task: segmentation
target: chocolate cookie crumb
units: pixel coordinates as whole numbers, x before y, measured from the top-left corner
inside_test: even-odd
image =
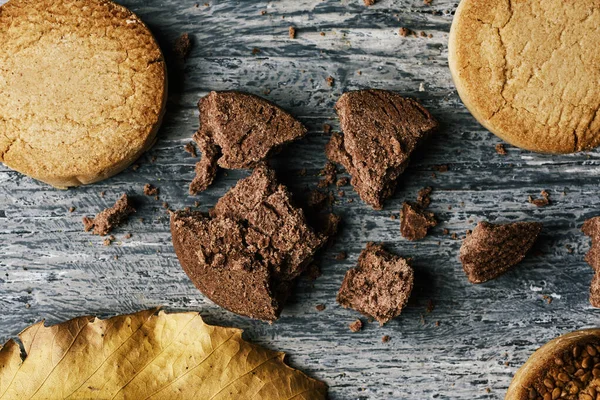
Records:
[[[311,263],[307,268],[304,274],[308,280],[313,281],[314,281],[319,278],[322,274],[322,272],[320,268],[317,264],[313,263]]]
[[[441,173],[448,172],[449,168],[449,166],[444,164],[445,165],[439,165],[434,167],[435,170]]]
[[[347,253],[343,251],[339,253],[335,256],[335,258],[336,260],[341,261],[346,259],[347,257]]]
[[[255,47],[255,48],[252,49],[252,54],[255,55],[259,54],[261,51],[261,50]]]
[[[327,124],[324,124],[323,127],[323,132],[328,135],[330,134],[332,129],[331,125]]]
[[[412,33],[413,32],[409,29],[404,27],[401,27],[399,30],[399,35],[403,37],[406,37]]]
[[[481,221],[474,230],[471,235],[467,236],[460,249],[460,259],[467,277],[471,283],[482,283],[498,277],[520,262],[532,247],[542,229],[542,224],[534,222],[519,222],[500,225]]]
[[[328,161],[323,169],[320,171],[319,175],[324,177],[319,182],[317,186],[320,188],[325,188],[331,185],[336,182],[337,176],[337,169],[335,164],[330,161]]]
[[[148,183],[144,185],[143,191],[144,195],[149,196],[158,196],[159,192],[159,189]]]
[[[598,273],[600,270],[600,217],[593,217],[593,218],[586,220],[582,227],[582,232],[591,238],[591,247],[585,257],[585,261],[591,266],[594,271],[594,275],[590,287],[590,295],[589,299],[592,306],[600,309],[600,277]]]
[[[335,79],[332,77],[330,76],[326,78],[327,85],[330,87],[333,87],[335,83]]]
[[[533,204],[538,207],[542,207],[546,206],[550,204],[549,194],[547,191],[543,190],[541,192],[542,199],[533,199],[532,195],[528,197],[528,199],[529,203]]]
[[[432,192],[432,188],[431,187],[427,187],[422,189],[418,192],[417,199],[417,204],[424,209],[428,208],[431,202],[430,196]]]
[[[326,306],[322,304],[320,304],[315,307],[317,311],[319,311],[320,312],[325,310],[326,308]]]
[[[72,213],[77,209],[74,207],[70,207],[68,211],[71,213]]]
[[[192,46],[192,42],[188,33],[184,33],[177,38],[175,42],[173,50],[176,56],[181,60],[186,60],[189,55]]]
[[[424,4],[429,6],[431,5],[433,0],[424,0]]]
[[[443,229],[443,234],[446,235],[448,235],[449,234],[449,230],[446,228]]]
[[[424,211],[421,207],[416,204],[405,202],[401,212],[401,235],[405,238],[411,241],[421,240],[426,237],[429,229],[436,226],[437,222],[433,213]]]
[[[339,187],[347,186],[348,185],[350,181],[349,178],[345,177],[343,177],[339,179],[338,180],[336,183],[336,185],[339,189]]]
[[[349,329],[353,332],[355,333],[361,331],[363,327],[363,324],[361,320],[359,319],[358,319],[350,324],[349,325]]]
[[[296,28],[292,26],[290,26],[289,29],[289,38],[291,39],[295,39],[296,37]]]
[[[197,152],[193,142],[188,142],[184,147],[184,151],[185,151],[195,158],[197,157]]]
[[[337,296],[337,300],[344,308],[351,308],[376,319],[381,325],[398,316],[407,303],[413,287],[414,274],[412,268],[407,260],[386,252],[380,244],[369,243],[359,257],[357,267],[350,269],[346,275]]]
[[[84,217],[83,222],[85,231],[89,231],[93,229],[93,234],[102,236],[106,235],[116,227],[122,224],[130,214],[136,211],[127,195],[123,194],[112,207],[108,208],[97,214],[95,218]]]
[[[499,143],[495,146],[495,150],[497,154],[502,155],[506,155],[508,154],[505,148],[504,144],[500,143]]]
[[[124,235],[123,238],[126,239],[130,239],[132,236],[132,234],[130,233],[128,233]]]
[[[367,6],[371,6],[375,4],[376,2],[376,0],[364,0],[364,4]]]
[[[434,302],[432,300],[428,300],[428,303],[426,309],[426,313],[430,313],[434,311],[435,306]]]
[[[384,335],[382,338],[382,343],[388,343],[391,339],[392,338],[388,335]]]
[[[411,155],[418,145],[436,129],[438,125],[428,111],[415,100],[404,98],[395,93],[382,90],[362,90],[344,93],[337,102],[336,107],[344,135],[333,133],[326,149],[329,160],[343,165],[352,177],[351,183],[362,199],[376,209],[382,209],[384,200],[394,193],[399,177],[407,167]]]

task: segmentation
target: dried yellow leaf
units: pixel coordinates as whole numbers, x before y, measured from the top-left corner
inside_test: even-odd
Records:
[[[242,330],[207,325],[197,312],[168,314],[154,309],[103,320],[89,316],[77,318],[54,326],[46,327],[43,321],[27,328],[19,336],[26,356],[22,361],[20,344],[11,339],[0,350],[0,399],[199,399],[208,400],[237,399],[326,399],[327,386],[284,364],[284,353],[271,351],[242,340]]]

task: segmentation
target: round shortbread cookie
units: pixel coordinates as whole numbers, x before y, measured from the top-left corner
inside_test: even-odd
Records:
[[[600,144],[600,0],[462,0],[456,12],[449,39],[449,65],[459,94],[466,106],[479,122],[496,135],[515,146],[534,151],[550,153],[568,153],[594,148]]]
[[[126,8],[106,0],[12,0],[0,7],[0,161],[9,167],[39,180],[61,188],[100,181],[118,173],[134,161],[154,143],[165,108],[167,90],[166,67],[160,48],[146,25]]]

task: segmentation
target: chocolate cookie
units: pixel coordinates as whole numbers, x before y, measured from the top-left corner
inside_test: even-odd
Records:
[[[314,254],[327,240],[326,236],[316,234],[306,223],[303,212],[292,205],[289,192],[284,186],[277,183],[273,171],[263,166],[258,166],[249,177],[242,180],[223,197],[219,201],[209,216],[196,212],[176,212],[171,215],[171,228],[174,246],[182,267],[197,287],[209,298],[224,308],[239,314],[268,321],[277,319],[295,281],[306,269]]]
[[[467,277],[471,283],[482,283],[498,277],[520,262],[533,245],[542,229],[542,224],[533,222],[519,222],[500,225],[487,222],[480,222],[470,235],[465,238],[460,250],[460,259]]]
[[[344,93],[336,105],[344,135],[334,133],[326,149],[327,155],[330,160],[343,165],[352,176],[351,183],[362,199],[376,209],[383,208],[383,201],[394,193],[398,178],[407,167],[410,156],[417,146],[439,126],[427,110],[415,100],[404,98],[395,93],[382,90],[363,90]]]
[[[253,168],[281,146],[302,137],[306,134],[306,128],[289,114],[270,102],[257,96],[245,93],[231,91],[229,92],[212,92],[200,100],[199,104],[200,116],[200,129],[193,137],[202,152],[202,158],[196,167],[196,177],[190,186],[190,193],[194,194],[206,189],[213,182],[218,166],[228,169],[242,169]]]
[[[358,258],[358,266],[348,271],[337,296],[337,300],[343,307],[354,309],[366,315],[375,318],[382,325],[399,315],[406,304],[413,288],[414,274],[412,268],[407,260],[386,252],[380,244],[369,243]]]
[[[478,121],[497,136],[516,146],[533,151],[552,153],[569,153],[593,148],[600,144],[600,68],[600,53],[597,46],[600,41],[600,15],[597,1],[532,0],[528,1],[495,1],[463,0],[456,11],[449,38],[449,66],[459,94],[465,105]]]
[[[598,273],[600,270],[600,217],[595,217],[588,220],[583,224],[582,229],[583,233],[591,238],[592,243],[589,251],[585,257],[586,262],[594,269],[594,276],[590,288],[590,304],[595,307],[600,307],[600,277]]]
[[[11,0],[0,7],[0,123],[0,161],[9,167],[39,180],[61,188],[96,182],[107,178],[123,170],[153,144],[164,113],[167,94],[166,68],[161,51],[148,27],[134,14],[122,6],[103,0]]]

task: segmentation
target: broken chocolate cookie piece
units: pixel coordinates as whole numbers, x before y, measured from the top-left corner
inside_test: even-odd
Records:
[[[130,214],[136,211],[127,195],[123,194],[117,201],[115,205],[102,211],[93,218],[85,217],[83,219],[84,228],[86,232],[93,229],[93,234],[104,236],[111,232],[116,227],[122,224]]]
[[[277,319],[295,281],[307,268],[317,250],[325,243],[327,238],[314,232],[306,223],[302,210],[293,206],[290,195],[286,187],[277,183],[273,170],[259,165],[249,177],[242,180],[219,200],[209,216],[196,212],[179,211],[171,215],[171,228],[175,250],[184,270],[202,292],[220,306],[239,314],[268,321]]]
[[[413,241],[420,240],[426,237],[429,229],[437,225],[437,221],[433,213],[424,211],[419,205],[411,203],[405,202],[401,212],[401,233],[404,238]]]
[[[283,145],[302,137],[307,133],[306,128],[289,114],[270,102],[260,97],[245,93],[231,91],[229,92],[212,92],[200,100],[199,104],[201,129],[193,136],[202,153],[202,158],[196,168],[197,176],[194,183],[190,186],[190,192],[194,194],[206,188],[213,181],[216,170],[216,164],[223,168],[230,169],[241,169],[254,168],[272,153]]]
[[[467,277],[471,283],[482,283],[498,277],[520,262],[532,247],[542,229],[542,224],[533,222],[522,222],[503,224],[493,224],[486,222],[480,222],[470,235],[465,238],[460,250],[460,259]]]
[[[600,217],[593,217],[593,218],[586,220],[582,227],[582,232],[591,238],[591,247],[585,257],[586,262],[592,267],[595,273],[590,287],[590,302],[593,307],[600,307],[600,277],[598,273],[600,270]]]
[[[343,307],[354,309],[366,315],[375,318],[382,325],[399,315],[407,303],[413,287],[414,275],[412,268],[407,260],[386,252],[380,244],[369,243],[358,259],[358,266],[348,271],[336,299]]]
[[[376,209],[382,209],[384,200],[394,194],[399,176],[403,173],[409,162],[410,156],[417,147],[421,143],[438,127],[438,123],[424,107],[415,100],[404,98],[395,93],[382,90],[362,90],[344,93],[335,105],[340,119],[343,135],[334,133],[325,150],[329,159],[344,166],[352,177],[351,183],[362,199]]]

